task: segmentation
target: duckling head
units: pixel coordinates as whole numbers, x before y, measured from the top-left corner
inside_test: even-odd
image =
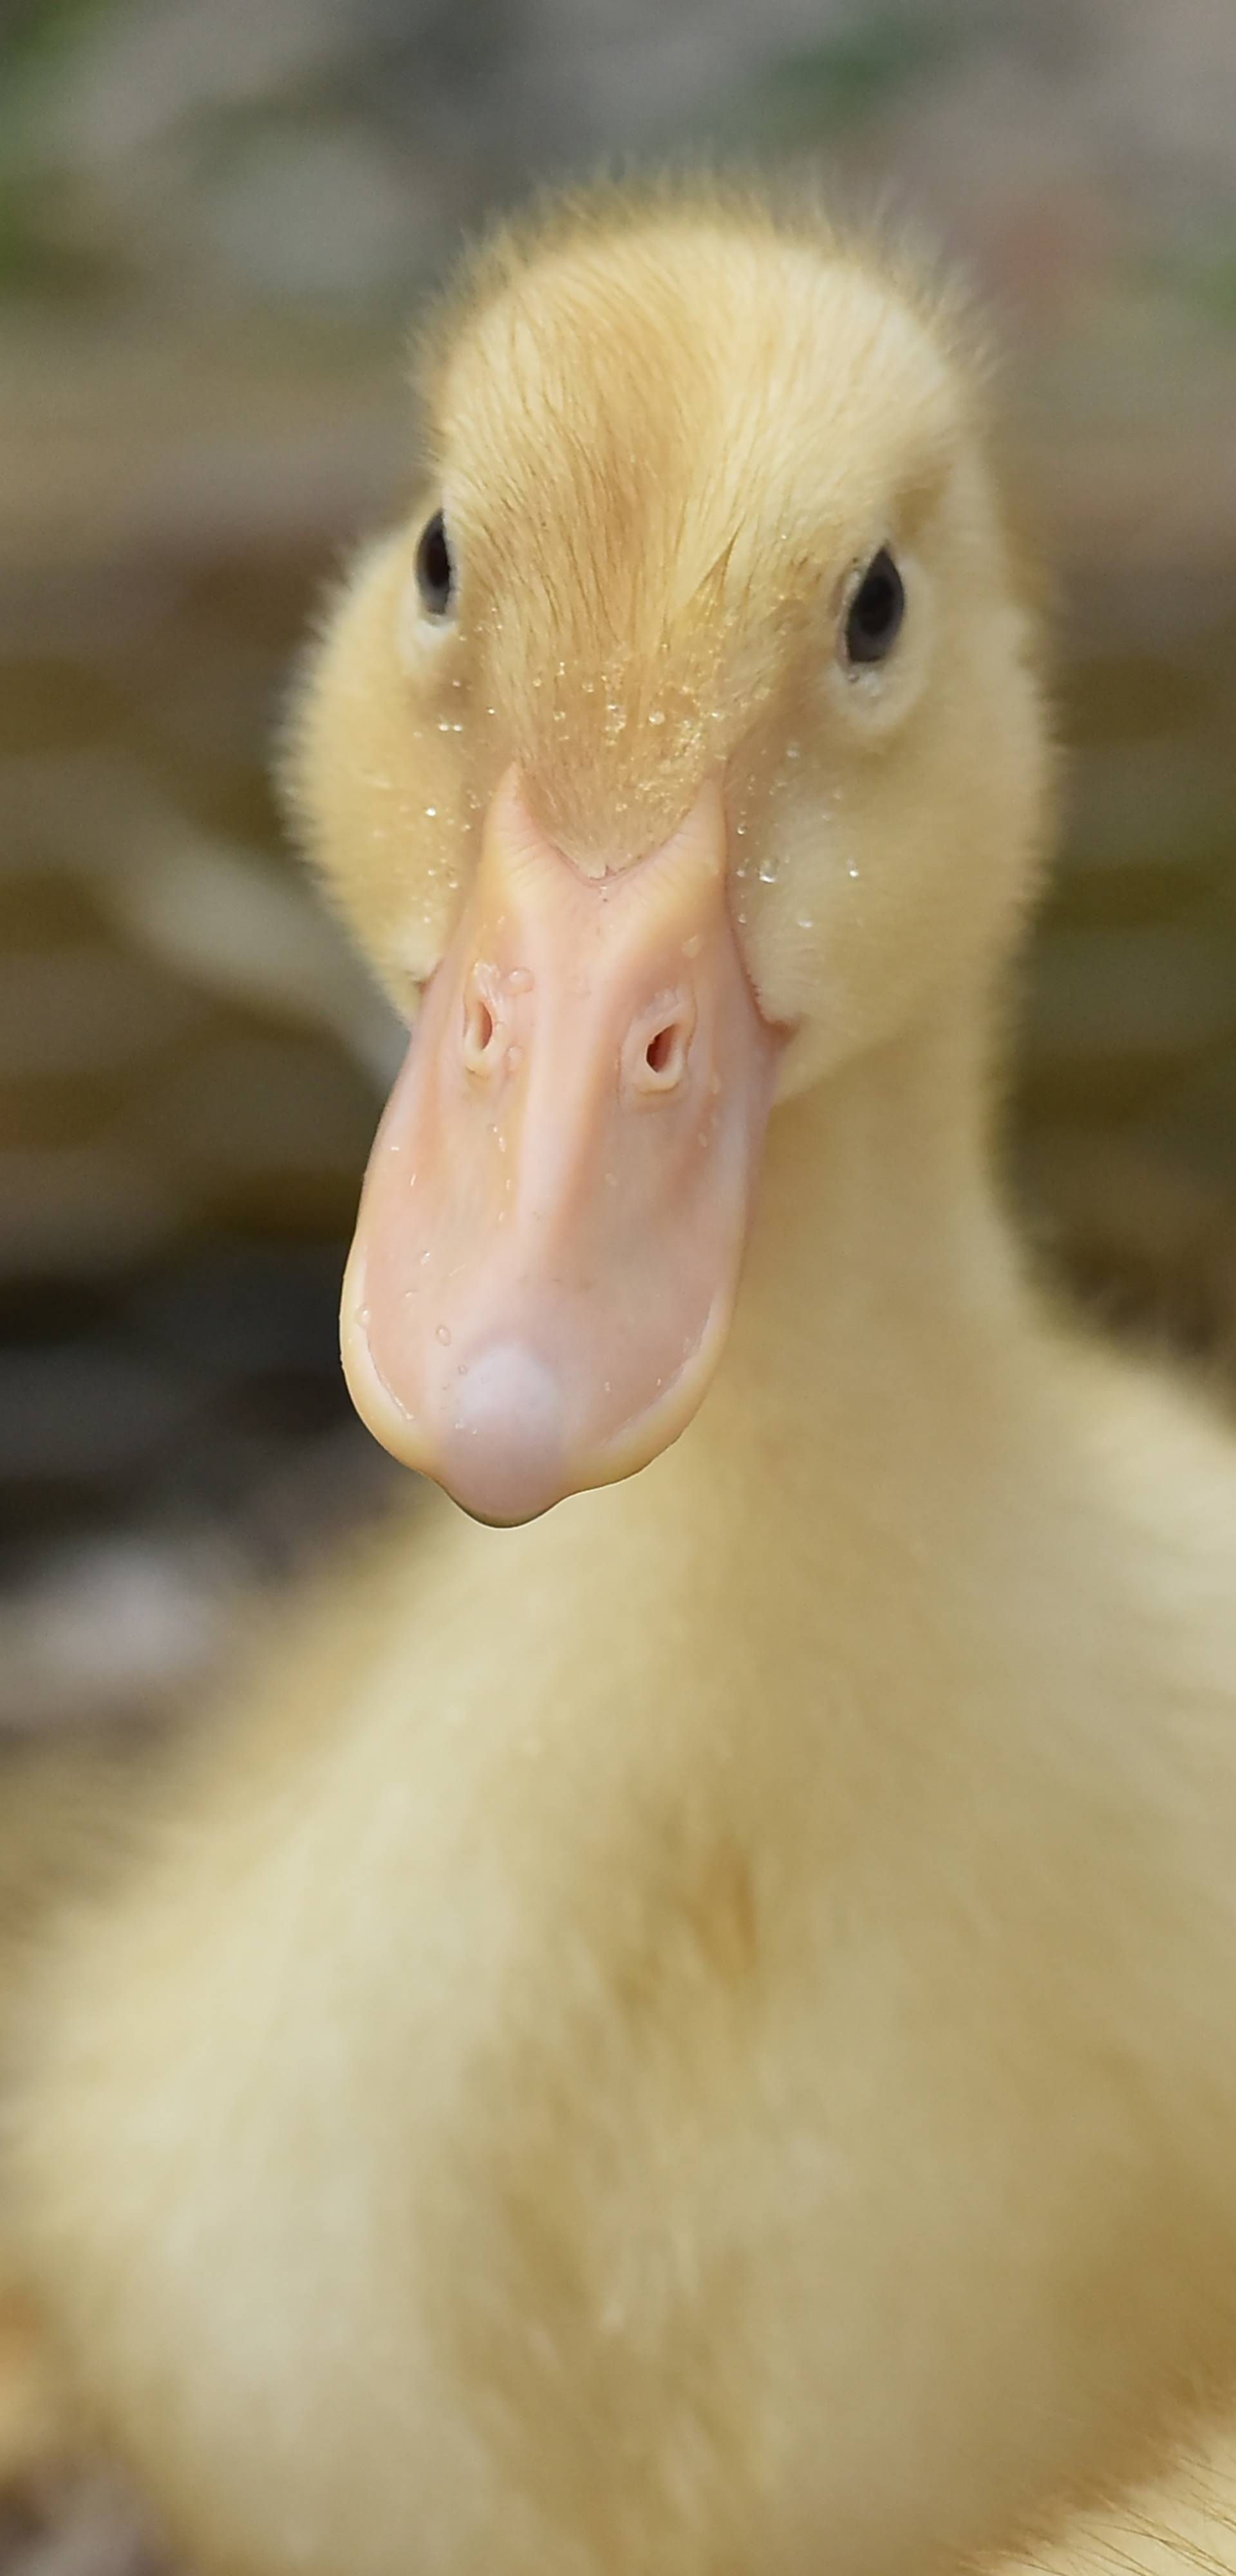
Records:
[[[395,1455],[437,1477],[477,1517],[511,1523],[643,1465],[686,1427],[714,1369],[733,1305],[770,1107],[935,1011],[980,1011],[1036,876],[1047,768],[1031,633],[988,456],[980,373],[950,300],[899,258],[723,194],[599,195],[489,246],[429,327],[419,358],[430,476],[405,523],[362,556],[313,650],[292,730],[286,777],[303,840],[415,1033],[373,1149],[344,1296],[344,1361],[358,1410]]]

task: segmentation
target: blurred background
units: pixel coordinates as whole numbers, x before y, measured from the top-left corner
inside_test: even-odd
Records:
[[[337,1286],[366,1149],[400,1036],[281,846],[265,765],[290,659],[319,589],[355,535],[398,511],[412,468],[401,358],[406,315],[472,223],[548,174],[708,142],[829,169],[843,194],[891,184],[971,266],[1003,320],[1016,479],[1056,567],[1059,724],[1073,752],[1064,863],[1041,927],[1028,994],[1013,1147],[1033,1220],[1088,1295],[1128,1328],[1172,1339],[1228,1383],[1236,1369],[1236,35],[1234,0],[671,0],[0,0],[0,1731],[170,1710],[207,1675],[227,1640],[239,1586],[283,1572],[377,1504],[396,1478],[349,1416],[335,1357]],[[0,2533],[0,2561],[48,2576],[102,2576],[135,2563],[132,2525],[93,2494]]]
[[[0,0],[0,1728],[170,1707],[220,1653],[238,1584],[279,1572],[382,1497],[389,1473],[348,1413],[335,1355],[337,1283],[367,1146],[399,1035],[281,846],[265,765],[289,662],[319,589],[355,535],[398,510],[412,467],[402,351],[408,311],[474,221],[549,173],[709,142],[832,170],[842,193],[891,184],[972,267],[1003,322],[1016,475],[1056,566],[1059,720],[1074,753],[1064,864],[1033,961],[1015,1143],[1034,1217],[1092,1298],[1230,1374],[1236,1349],[1236,10],[1225,0],[759,0],[295,0]]]

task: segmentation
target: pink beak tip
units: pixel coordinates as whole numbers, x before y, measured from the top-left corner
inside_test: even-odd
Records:
[[[436,1447],[436,1472],[456,1501],[475,1518],[506,1526],[539,1516],[572,1489],[562,1390],[552,1370],[522,1343],[498,1341],[470,1360],[450,1400],[450,1420],[441,1426]]]

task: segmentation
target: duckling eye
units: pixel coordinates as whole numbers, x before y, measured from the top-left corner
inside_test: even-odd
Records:
[[[429,520],[421,535],[416,556],[416,576],[421,601],[427,612],[436,617],[444,616],[450,607],[455,585],[455,568],[446,534],[443,513],[439,510]]]
[[[905,600],[904,586],[895,561],[887,549],[881,549],[869,566],[850,605],[845,630],[845,655],[851,665],[870,665],[885,660],[896,641],[904,618]]]

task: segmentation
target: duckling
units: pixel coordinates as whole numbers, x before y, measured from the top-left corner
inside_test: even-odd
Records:
[[[360,556],[310,656],[285,761],[293,811],[327,889],[416,1030],[375,1145],[344,1290],[344,1362],[376,1435],[445,1491],[271,1620],[222,1710],[149,1772],[125,1863],[43,1917],[14,1979],[4,2186],[14,2273],[74,2396],[205,2576],[751,2576],[888,2576],[1023,2543],[1069,2505],[1134,2477],[1192,2408],[1225,2404],[1236,2357],[1235,1447],[1197,1397],[1097,1344],[1032,1273],[1003,1199],[991,1142],[1013,958],[1049,836],[1052,772],[1032,595],[995,474],[982,355],[958,299],[902,250],[698,182],[593,192],[503,232],[472,260],[420,345],[428,476],[405,523]]]

